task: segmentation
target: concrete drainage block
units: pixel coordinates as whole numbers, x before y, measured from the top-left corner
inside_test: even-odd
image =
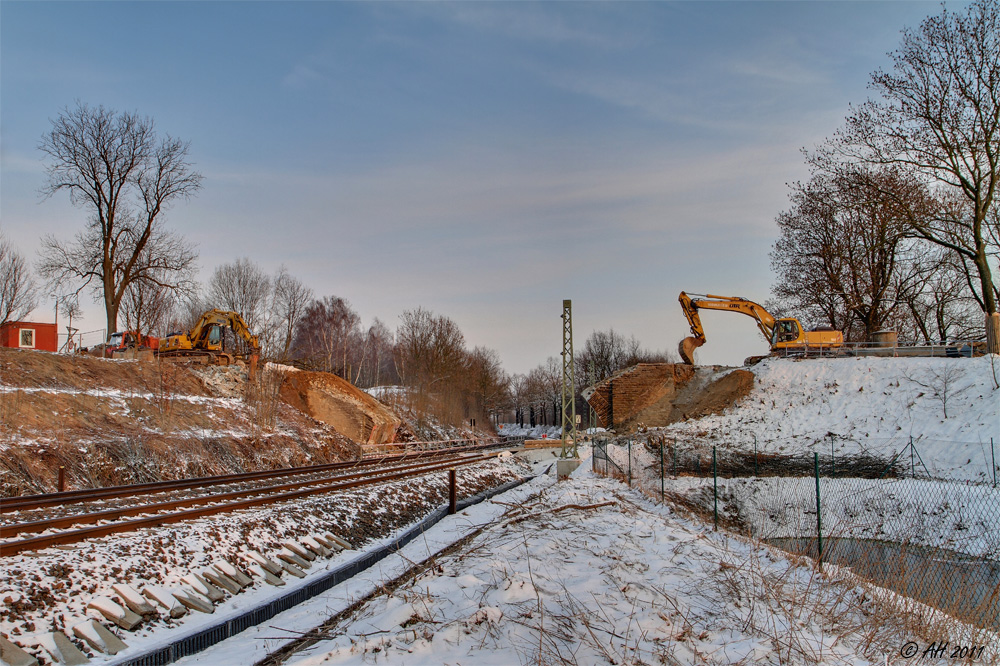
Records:
[[[581,463],[580,459],[559,459],[557,462],[557,476],[558,480],[566,480],[571,474],[571,473],[577,469]]]

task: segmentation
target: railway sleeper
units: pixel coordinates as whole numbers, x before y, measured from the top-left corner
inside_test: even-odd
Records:
[[[284,586],[285,582],[277,575],[266,569],[259,563],[254,562],[250,564],[250,570],[256,575],[261,578],[267,583],[273,586]]]
[[[299,557],[309,561],[312,561],[316,559],[316,554],[312,552],[305,546],[293,540],[287,540],[281,543],[284,546]]]
[[[268,558],[257,551],[252,550],[247,552],[244,556],[251,564],[256,564],[268,571],[273,575],[280,576],[282,571],[281,565]]]
[[[92,618],[71,627],[74,635],[88,644],[92,649],[106,654],[113,655],[125,649],[127,645],[99,622]]]
[[[282,564],[283,569],[288,573],[298,578],[304,578],[306,575],[306,573],[292,562],[284,561],[283,559]]]
[[[143,621],[143,617],[127,608],[123,607],[108,597],[104,596],[93,597],[86,607],[95,610],[105,617],[109,621],[126,630],[131,631]]]
[[[168,612],[171,618],[180,618],[187,614],[187,609],[174,595],[172,591],[165,587],[150,585],[145,585],[142,591],[143,595],[154,602]]]
[[[199,574],[214,585],[227,591],[232,595],[238,594],[242,590],[242,586],[234,580],[228,576],[211,567],[205,567]]]
[[[334,551],[321,543],[315,537],[307,535],[307,536],[301,538],[301,543],[317,555],[323,557],[328,557],[332,555]]]
[[[54,631],[37,635],[32,639],[34,644],[43,649],[55,663],[67,666],[80,666],[88,663],[87,657],[66,635],[61,632]]]
[[[290,549],[285,547],[275,555],[281,560],[289,564],[291,564],[303,570],[310,568],[310,564],[304,559]]]
[[[206,597],[189,588],[181,588],[179,589],[171,590],[171,595],[188,609],[208,614],[214,613],[215,608],[212,602]]]
[[[37,660],[19,646],[0,636],[0,659],[6,664],[10,664],[10,666],[38,666]]]
[[[158,614],[153,606],[149,604],[145,597],[129,585],[121,583],[112,584],[112,589],[123,601],[126,607],[141,616]]]
[[[196,573],[190,573],[180,579],[191,588],[214,603],[222,601],[226,596],[224,592],[202,576]]]
[[[224,560],[215,561],[212,566],[221,573],[228,576],[237,582],[243,589],[253,585],[253,580],[247,575],[229,562]]]

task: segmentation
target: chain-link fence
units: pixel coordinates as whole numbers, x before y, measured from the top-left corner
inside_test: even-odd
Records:
[[[678,505],[720,528],[747,535],[794,553],[850,568],[855,574],[980,627],[1000,631],[1000,487],[997,483],[999,446],[989,442],[961,447],[956,442],[879,441],[848,447],[817,441],[812,452],[792,454],[757,451],[751,441],[741,446],[722,447],[679,441],[656,434],[641,434],[633,437],[596,440],[593,452],[594,472],[620,479],[654,499]]]

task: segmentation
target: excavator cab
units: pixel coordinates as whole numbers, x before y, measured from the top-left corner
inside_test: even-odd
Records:
[[[224,330],[219,324],[211,324],[207,337],[207,341],[206,348],[210,350],[221,350]]]
[[[777,320],[776,325],[773,330],[771,342],[772,348],[780,343],[794,342],[799,340],[803,336],[798,320],[791,318]]]

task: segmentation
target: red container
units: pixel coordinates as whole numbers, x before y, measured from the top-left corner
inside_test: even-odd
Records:
[[[0,346],[24,349],[31,349],[54,352],[57,350],[57,329],[55,323],[44,323],[15,321],[3,324],[0,328]]]

